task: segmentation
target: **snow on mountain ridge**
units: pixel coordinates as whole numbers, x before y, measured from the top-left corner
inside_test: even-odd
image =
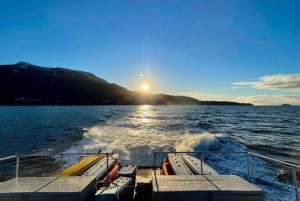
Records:
[[[75,70],[64,68],[58,67],[54,68],[50,67],[43,67],[35,65],[25,62],[19,62],[14,65],[20,68],[27,69],[31,68],[35,69],[48,70],[55,71],[50,74],[54,73],[52,80],[53,84],[54,83],[54,79],[57,74],[57,71],[60,71],[64,73],[68,76],[75,77],[75,74],[80,75],[88,79],[89,80],[94,81],[105,84],[110,84],[110,83],[103,79],[98,77],[93,74],[92,73],[79,70]]]

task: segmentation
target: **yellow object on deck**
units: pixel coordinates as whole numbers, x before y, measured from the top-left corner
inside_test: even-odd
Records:
[[[60,173],[55,176],[65,176],[63,177],[74,176],[78,176],[82,174],[99,161],[105,156],[102,155],[94,155],[86,158],[67,168],[62,172],[62,175]]]

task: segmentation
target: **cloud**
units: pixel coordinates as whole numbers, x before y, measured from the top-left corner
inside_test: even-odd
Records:
[[[251,86],[255,88],[261,89],[280,90],[296,91],[300,91],[300,74],[292,74],[288,75],[272,75],[274,76],[268,75],[260,78],[260,81],[254,82],[240,82],[232,83],[230,84],[239,85],[247,85]]]
[[[182,93],[177,93],[177,95],[184,96],[186,96],[194,98],[200,100],[218,100],[222,95],[206,94],[197,93],[193,92],[180,92]]]
[[[234,101],[241,102],[249,102],[255,105],[276,105],[287,104],[296,105],[300,105],[300,95],[256,95],[252,96],[239,97]]]
[[[300,104],[300,95],[275,95],[275,97],[282,99],[284,99],[290,101],[298,101],[298,104]]]

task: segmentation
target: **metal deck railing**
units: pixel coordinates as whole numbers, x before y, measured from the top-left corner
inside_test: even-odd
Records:
[[[156,172],[155,170],[157,169],[156,160],[157,154],[166,154],[170,153],[179,154],[197,154],[200,156],[201,160],[201,173],[203,173],[203,168],[204,154],[245,154],[246,161],[247,177],[247,181],[250,182],[250,168],[249,155],[252,155],[262,159],[274,162],[285,165],[292,168],[293,175],[293,179],[295,191],[295,201],[299,201],[298,189],[297,180],[297,174],[296,170],[300,168],[300,166],[285,162],[274,159],[264,156],[250,152],[246,152],[226,151],[202,151],[186,152],[164,151],[159,151],[155,152],[151,152],[153,153],[154,175],[156,176]],[[63,170],[64,166],[63,159],[64,156],[78,156],[101,155],[105,155],[107,160],[107,168],[106,166],[107,171],[106,171],[108,176],[108,158],[110,154],[111,153],[66,153],[62,154],[47,154],[39,155],[35,154],[25,155],[15,155],[3,158],[0,158],[0,162],[3,161],[7,160],[16,159],[16,172],[15,177],[18,178],[19,176],[19,165],[20,157],[55,157],[59,156],[60,158],[60,163],[61,175],[63,174]],[[264,192],[273,197],[281,201],[283,201],[282,199],[264,190]],[[109,177],[107,180],[107,185],[109,185]]]
[[[154,169],[156,169],[156,158],[157,154],[166,154],[170,153],[179,154],[197,154],[200,156],[201,160],[201,172],[203,175],[203,162],[204,154],[245,154],[246,160],[247,177],[247,181],[251,183],[250,178],[250,172],[249,155],[252,155],[263,159],[281,164],[288,166],[292,168],[293,175],[293,179],[295,191],[295,201],[299,201],[297,179],[297,174],[296,169],[300,169],[300,166],[285,162],[274,159],[264,156],[250,152],[245,152],[225,151],[204,151],[184,152],[166,151],[162,151],[160,152],[153,152],[154,156]],[[281,198],[279,198],[273,194],[264,190],[263,189],[264,192],[278,200],[283,201]],[[156,176],[156,172],[154,172],[155,177]]]
[[[107,186],[109,186],[109,178],[108,169],[109,171],[108,164],[108,160],[110,153],[104,153],[100,152],[102,153],[73,153],[55,154],[38,154],[20,155],[16,155],[3,158],[0,158],[0,161],[2,161],[16,158],[16,171],[15,178],[18,178],[19,176],[19,163],[20,157],[24,158],[25,157],[55,157],[60,156],[60,171],[61,169],[60,175],[63,175],[64,164],[63,163],[63,157],[66,156],[81,156],[98,155],[105,155],[106,157],[106,162],[107,166],[106,168],[107,182]]]

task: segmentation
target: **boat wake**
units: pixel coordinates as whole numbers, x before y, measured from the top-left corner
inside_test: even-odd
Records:
[[[234,141],[224,134],[219,134],[207,132],[196,134],[176,132],[172,131],[158,132],[143,130],[137,130],[130,128],[116,129],[112,131],[112,127],[95,126],[86,130],[82,139],[74,144],[72,148],[64,153],[81,153],[96,152],[101,149],[105,152],[113,152],[119,154],[119,158],[122,164],[153,165],[153,160],[152,151],[217,151],[224,152],[228,151],[243,152],[249,151],[245,146]],[[269,167],[268,163],[256,157],[250,156],[249,160],[250,164],[251,182],[252,182],[269,192],[287,200],[293,200],[293,190],[289,184],[285,184],[278,181],[277,177],[280,171]],[[244,153],[237,154],[233,153],[227,154],[220,153],[216,154],[204,154],[205,162],[216,170],[221,174],[235,174],[247,180],[246,157]],[[73,156],[66,159],[66,166],[75,163],[78,159]],[[167,154],[161,154],[157,156],[157,161],[163,161]],[[272,199],[267,197],[267,201]]]

